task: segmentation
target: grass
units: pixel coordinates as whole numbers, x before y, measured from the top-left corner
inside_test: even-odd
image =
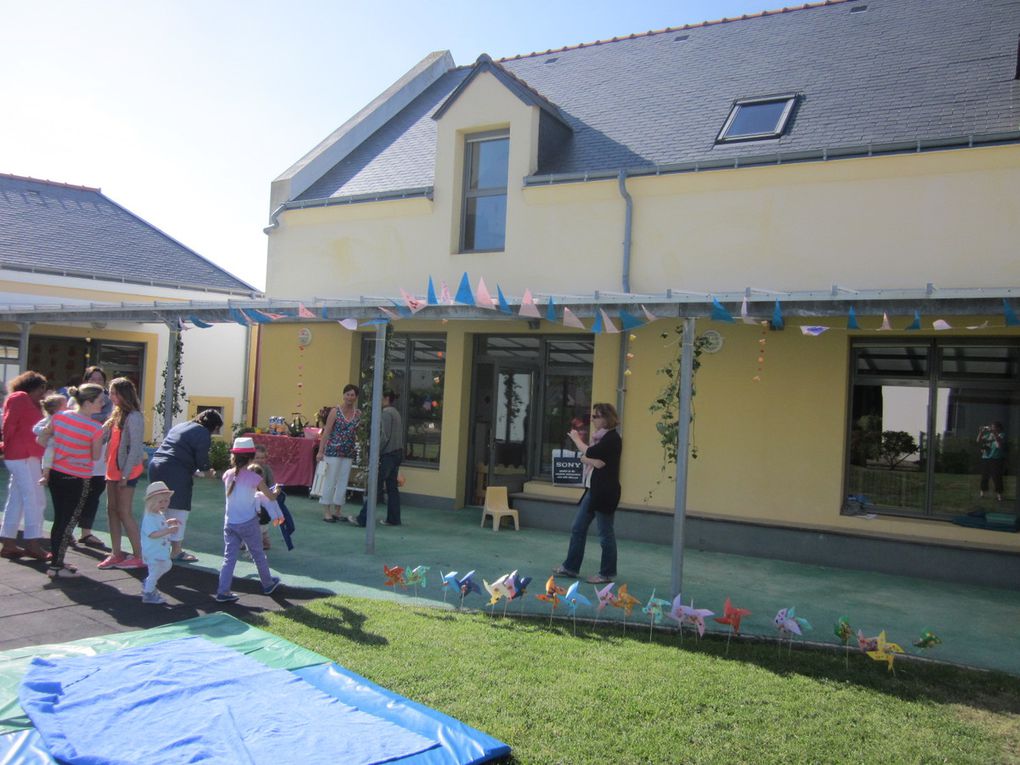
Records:
[[[567,621],[497,616],[337,596],[285,611],[254,616],[255,624],[333,660],[409,698],[438,709],[513,746],[513,763],[794,763],[807,762],[888,763],[1020,763],[1020,681],[1011,676],[919,662],[900,662],[895,675],[855,651],[847,670],[843,653],[794,646],[792,653],[766,642],[732,642],[727,655],[725,640],[685,636],[682,647],[675,633],[658,632],[650,642],[648,627],[580,624]]]

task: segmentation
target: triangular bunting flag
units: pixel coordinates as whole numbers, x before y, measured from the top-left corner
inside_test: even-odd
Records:
[[[905,328],[906,331],[916,331],[921,329],[921,319],[919,311],[915,310],[914,319],[912,323]]]
[[[552,322],[556,322],[556,317],[554,297],[550,296],[546,312],[546,320]]]
[[[710,316],[711,320],[730,323],[734,323],[735,321],[733,317],[718,300],[717,298],[713,297],[712,300],[712,307]]]
[[[322,319],[327,319],[329,318],[328,313],[328,307],[324,305],[321,309],[320,314]]]
[[[622,329],[628,331],[638,328],[644,325],[644,322],[637,317],[622,308],[619,313]]]
[[[467,272],[464,272],[456,295],[454,299],[455,302],[466,305],[475,305],[475,300],[471,288]]]
[[[772,328],[776,330],[780,330],[784,328],[785,324],[784,320],[782,316],[780,303],[778,299],[776,299],[773,313],[771,321]]]
[[[362,326],[371,326],[384,325],[388,324],[390,320],[386,318],[378,318],[376,319],[369,319],[362,322]]]
[[[439,296],[439,302],[443,305],[453,305],[453,299],[450,293],[449,288],[444,280],[441,284],[441,288]]]
[[[427,305],[433,306],[439,304],[436,294],[433,281],[431,276],[429,276],[428,280],[426,301]]]
[[[886,312],[884,312],[883,316],[882,325],[875,331],[891,331],[892,327]]]
[[[563,320],[563,324],[566,326],[581,329],[585,329],[584,325],[581,321],[568,307],[564,307]]]
[[[601,334],[603,331],[603,321],[601,312],[596,312],[594,322],[591,328],[591,332],[594,334]]]
[[[426,304],[420,300],[406,292],[402,287],[400,292],[406,306],[410,311],[412,315],[424,308]]]
[[[489,310],[494,310],[493,302],[490,294],[484,282],[484,278],[480,277],[479,280],[475,296],[475,304],[477,307]]]
[[[242,312],[251,320],[260,324],[267,323],[271,323],[272,319],[267,315],[256,309],[248,309]]]
[[[308,319],[314,318],[314,314],[303,304],[299,303],[298,312],[298,317]]]
[[[188,319],[195,327],[202,328],[209,328],[213,326],[212,324],[203,321],[198,319],[194,316],[189,316]]]
[[[176,320],[177,328],[180,332],[186,331],[189,329],[185,324],[182,318],[179,315]]]
[[[531,290],[526,289],[523,295],[520,307],[517,316],[529,318],[540,318],[540,314],[532,296]]]
[[[748,301],[746,295],[742,301],[740,312],[741,319],[744,324],[755,325],[759,322],[749,316],[748,307]]]
[[[344,328],[350,331],[355,331],[358,327],[358,323],[357,319],[353,318],[346,318],[348,319],[338,320],[338,324]]]
[[[950,324],[944,320],[938,319],[940,320],[935,320],[932,324],[933,329],[937,331],[943,331],[952,329]]]
[[[1020,320],[1012,307],[1008,303],[1004,297],[1003,302],[1004,315],[1006,326],[1020,326]]]
[[[657,317],[653,314],[643,305],[641,305],[642,311],[648,323],[651,323],[657,320]]]
[[[411,310],[406,306],[391,298],[390,301],[397,310],[397,312],[401,318],[409,318],[413,315]]]
[[[228,313],[231,319],[242,326],[248,326],[251,324],[251,320],[242,312],[235,308],[230,308]]]
[[[851,305],[848,315],[846,328],[849,330],[858,330],[860,329],[855,312],[855,308]]]
[[[967,326],[967,330],[976,330],[985,329],[989,327],[989,323],[990,322],[986,321],[979,325],[975,325]]]
[[[801,326],[800,329],[803,335],[812,336],[816,337],[827,331],[830,328],[826,326]]]
[[[505,314],[512,315],[512,310],[503,293],[499,285],[497,285],[498,303],[499,311]]]
[[[263,314],[268,317],[274,321],[284,318],[288,318],[288,314],[271,313],[270,312],[262,311]]]
[[[378,309],[391,320],[396,320],[399,318],[397,314],[387,308],[382,306],[378,306]]]
[[[611,334],[620,332],[619,330],[613,323],[610,318],[606,313],[604,309],[599,309],[599,313],[603,323],[604,331]]]

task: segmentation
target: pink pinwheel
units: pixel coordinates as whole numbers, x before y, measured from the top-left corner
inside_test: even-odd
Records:
[[[597,608],[597,612],[602,612],[607,606],[611,605],[614,598],[613,591],[614,583],[610,582],[603,589],[594,588],[598,603]]]
[[[683,604],[682,599],[682,595],[677,595],[672,604],[672,608],[669,614],[670,618],[679,623],[681,631],[685,625],[690,626],[695,629],[700,637],[704,636],[705,626],[705,617],[714,616],[714,612],[708,609],[696,609],[693,605],[693,599],[690,606]]]
[[[794,635],[801,635],[806,631],[813,629],[807,619],[796,616],[794,607],[781,609],[774,618],[774,624],[779,631],[781,639],[787,637]]]

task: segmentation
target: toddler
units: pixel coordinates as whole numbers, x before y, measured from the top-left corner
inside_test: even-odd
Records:
[[[266,554],[262,548],[256,492],[262,492],[267,498],[276,500],[277,492],[267,486],[261,475],[248,468],[255,455],[254,441],[249,437],[239,437],[234,440],[231,452],[231,469],[223,474],[226,495],[224,535],[224,556],[219,575],[218,589],[214,599],[218,602],[226,603],[238,601],[239,596],[230,591],[234,570],[242,544],[246,546],[258,570],[264,595],[272,594],[280,583],[280,579],[271,575]]]
[[[268,461],[268,456],[265,447],[257,444],[254,456],[254,463],[249,468],[262,476],[267,486],[274,487],[273,473]],[[271,520],[266,513],[261,510],[259,511],[263,549],[268,551],[271,546],[267,526]],[[261,501],[265,496],[263,494],[259,504],[262,508],[266,509],[265,503]]]
[[[164,516],[164,512],[168,507],[173,493],[163,481],[153,481],[147,488],[145,498],[145,510],[140,530],[143,560],[148,568],[148,574],[143,584],[142,603],[162,605],[167,602],[156,589],[157,581],[172,568],[169,536],[177,530],[179,523],[177,519],[172,517],[168,519]]]
[[[45,414],[44,418],[33,426],[33,432],[38,439],[43,431],[50,426],[53,415],[67,408],[67,397],[61,394],[50,394],[42,401],[42,407]],[[38,482],[43,485],[48,484],[50,472],[53,463],[55,447],[55,439],[49,438],[45,444],[45,451],[41,462],[42,470],[42,475]]]

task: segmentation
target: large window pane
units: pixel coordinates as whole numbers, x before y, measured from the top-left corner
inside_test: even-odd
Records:
[[[567,435],[571,429],[578,429],[587,438],[589,434],[589,417],[591,409],[591,368],[589,364],[586,374],[547,374],[545,378],[544,407],[542,422],[541,465],[543,474],[552,474],[552,450],[563,449],[574,450],[574,446]]]
[[[470,151],[471,172],[469,184],[472,189],[482,189],[505,188],[507,184],[509,141],[508,137],[494,140],[476,141],[469,143]]]
[[[507,131],[469,136],[465,143],[465,166],[460,246],[462,251],[501,251],[505,245],[509,139]]]
[[[471,197],[466,202],[464,246],[464,250],[502,250],[505,242],[506,195]]]

